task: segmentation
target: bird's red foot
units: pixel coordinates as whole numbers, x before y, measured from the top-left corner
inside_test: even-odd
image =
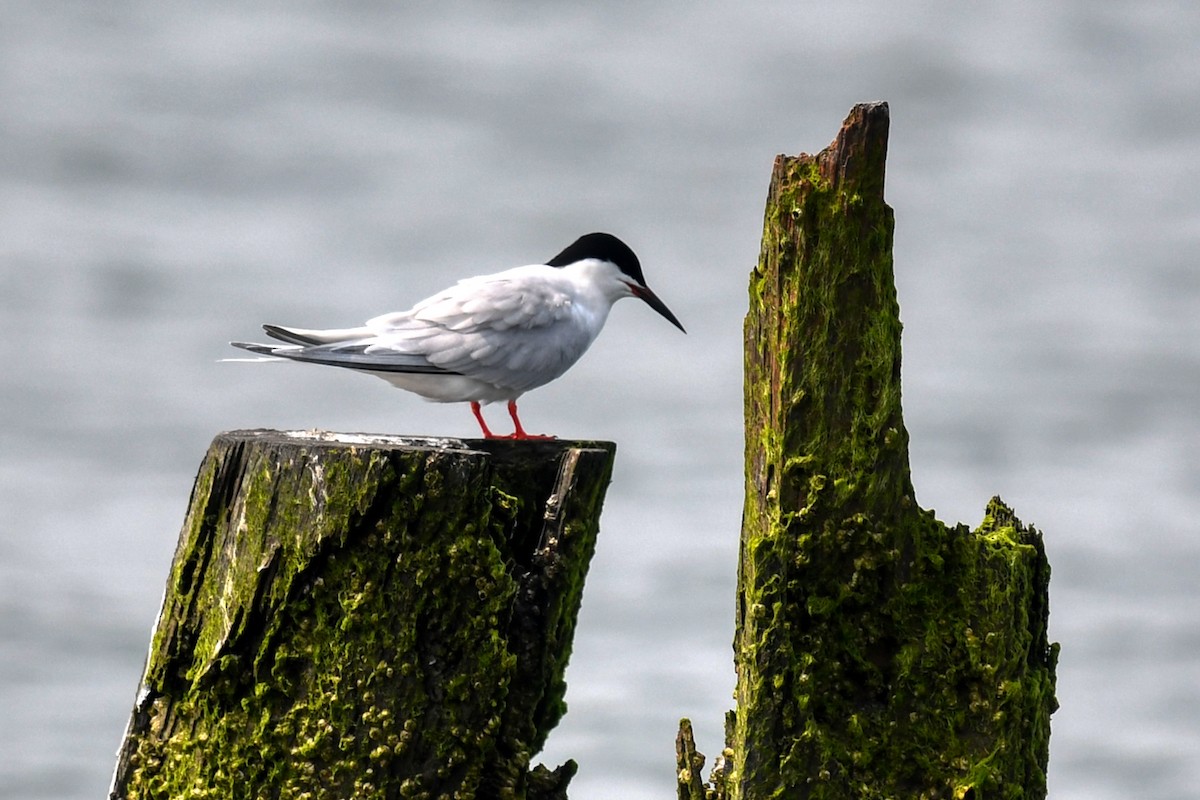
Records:
[[[553,440],[558,437],[552,435],[530,434],[523,431],[519,431],[509,435],[501,436],[495,436],[489,437],[495,439],[518,440]]]
[[[480,427],[485,439],[510,440],[552,440],[558,438],[552,435],[531,434],[525,431],[519,420],[515,401],[509,401],[507,405],[509,413],[514,423],[514,433],[507,435],[496,435],[488,427],[482,415],[480,403],[472,401],[470,407]]]
[[[514,424],[515,429],[513,434],[507,438],[518,440],[551,440],[557,438],[551,435],[546,435],[530,434],[526,432],[520,422],[517,412],[517,406],[515,400],[510,400],[507,405],[508,410]]]

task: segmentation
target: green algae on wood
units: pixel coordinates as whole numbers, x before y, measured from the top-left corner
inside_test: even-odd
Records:
[[[217,436],[199,470],[150,650],[141,690],[117,764],[111,795],[115,798],[229,798],[562,797],[575,766],[527,768],[565,709],[563,678],[615,447],[609,443],[460,441],[242,431]]]
[[[776,158],[768,197],[760,262],[751,275],[745,341],[746,493],[740,553],[735,656],[736,708],[727,724],[726,762],[712,794],[734,798],[1044,798],[1057,649],[1047,638],[1049,569],[1039,532],[1021,524],[999,499],[992,499],[980,529],[944,525],[916,504],[910,474],[900,386],[900,324],[892,264],[893,214],[882,196],[889,120],[886,103],[855,106],[834,143],[818,155]]]

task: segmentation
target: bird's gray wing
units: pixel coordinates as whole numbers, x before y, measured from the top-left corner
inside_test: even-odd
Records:
[[[500,386],[523,392],[557,378],[579,358],[592,340],[569,321],[573,311],[570,295],[554,281],[544,279],[544,267],[531,267],[464,281],[416,305],[412,310],[368,320],[367,327],[377,332],[368,354],[389,350],[421,354],[435,367]]]
[[[377,317],[366,322],[366,327],[379,334],[435,326],[442,329],[463,332],[482,330],[504,331],[513,328],[542,328],[558,322],[570,313],[571,300],[566,286],[555,280],[554,269],[541,265],[514,268],[501,273],[466,279],[420,302],[410,310]]]

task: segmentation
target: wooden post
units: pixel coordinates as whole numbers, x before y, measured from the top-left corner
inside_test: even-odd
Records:
[[[751,277],[745,332],[746,497],[741,541],[735,650],[737,707],[727,722],[727,745],[713,794],[733,798],[1044,798],[1057,649],[1047,641],[1049,568],[1039,532],[1020,523],[999,498],[990,501],[980,528],[948,527],[917,506],[912,487],[900,394],[900,323],[892,267],[893,215],[882,194],[889,119],[886,103],[855,106],[834,143],[819,154],[776,158],[767,204],[760,262]],[[681,730],[680,764],[691,746],[689,730]]]
[[[562,798],[575,766],[527,768],[564,711],[564,672],[615,450],[613,443],[470,441],[240,430],[217,436],[199,470],[148,656],[143,682],[114,775],[111,798]]]

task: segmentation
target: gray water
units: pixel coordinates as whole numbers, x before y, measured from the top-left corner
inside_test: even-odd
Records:
[[[572,798],[671,798],[676,719],[694,719],[702,751],[716,753],[733,682],[730,648],[741,484],[740,328],[772,157],[825,147],[853,102],[886,99],[893,110],[887,196],[897,213],[896,270],[903,318],[905,411],[918,498],[946,521],[977,524],[992,493],[1044,532],[1053,569],[1051,635],[1063,645],[1051,749],[1052,798],[1200,798],[1200,466],[1200,7],[1191,2],[927,3],[621,3],[255,4],[7,0],[0,10],[0,796],[8,799],[102,797],[133,697],[194,472],[213,434],[242,426],[474,436],[476,427],[464,407],[428,405],[370,378],[310,367],[218,363],[230,338],[255,338],[260,321],[338,327],[405,306],[459,277],[545,259],[586,230],[612,230],[639,251],[649,281],[690,330],[684,337],[639,303],[620,303],[591,353],[562,380],[523,399],[523,419],[531,430],[616,440],[620,447],[568,678],[570,711],[548,745],[547,762],[580,761]]]

